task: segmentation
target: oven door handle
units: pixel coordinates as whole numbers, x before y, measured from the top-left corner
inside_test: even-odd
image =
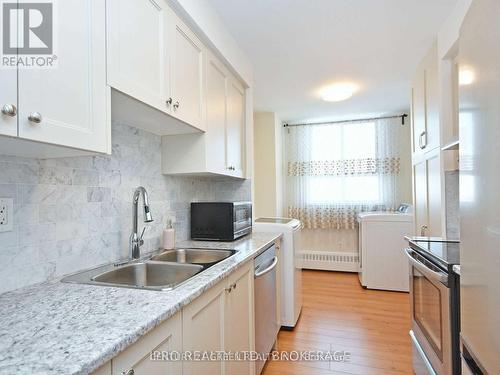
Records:
[[[413,257],[413,252],[410,248],[406,248],[404,251],[411,265],[418,269],[422,274],[432,280],[434,280],[446,285],[448,281],[448,277],[445,273],[433,271],[424,264]]]

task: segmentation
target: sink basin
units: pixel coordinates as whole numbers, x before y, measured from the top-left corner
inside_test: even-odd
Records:
[[[96,285],[155,290],[170,290],[204,270],[236,253],[236,250],[220,249],[182,249],[168,250],[153,256],[150,260],[131,261],[117,265],[111,264],[73,274],[62,279],[63,282]]]
[[[236,250],[216,249],[181,249],[169,250],[152,257],[152,261],[173,262],[184,264],[194,264],[201,265],[205,267],[215,264],[235,254]]]
[[[201,266],[193,265],[172,264],[159,262],[144,262],[126,265],[103,273],[92,278],[92,281],[101,283],[127,285],[127,286],[160,288],[162,289],[174,286],[190,278],[203,269]]]
[[[204,269],[202,266],[193,264],[184,264],[148,261],[142,262],[131,263],[121,266],[109,266],[83,272],[63,279],[64,282],[80,283],[144,289],[161,290],[166,290],[171,289],[195,275]]]

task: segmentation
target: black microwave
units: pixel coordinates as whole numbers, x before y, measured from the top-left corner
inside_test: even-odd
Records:
[[[205,240],[232,241],[245,235],[252,231],[252,206],[251,202],[193,202],[191,205],[191,238],[197,240]]]

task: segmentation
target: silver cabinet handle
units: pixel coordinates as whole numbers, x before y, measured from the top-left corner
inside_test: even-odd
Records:
[[[15,105],[11,104],[5,104],[2,108],[1,110],[2,114],[12,117],[16,116],[17,112],[17,109]]]
[[[173,100],[171,97],[167,99],[166,102],[167,105],[171,105],[173,101]]]
[[[426,131],[424,131],[420,134],[419,139],[419,146],[422,150],[423,149],[427,146],[427,135]],[[423,140],[425,136],[425,144]]]
[[[31,122],[38,124],[42,122],[42,115],[38,112],[33,112],[28,116],[28,120]]]
[[[132,369],[131,369],[127,371],[122,371],[122,375],[135,375],[135,371]]]
[[[236,168],[233,166],[228,166],[227,169],[233,171],[235,171]]]
[[[428,229],[428,226],[426,225],[422,225],[420,229],[420,234],[421,236],[425,236]]]
[[[176,101],[173,106],[175,110],[179,108],[180,104],[179,101]]]

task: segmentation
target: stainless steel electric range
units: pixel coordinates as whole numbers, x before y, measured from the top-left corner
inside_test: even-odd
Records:
[[[461,373],[460,366],[459,336],[460,326],[460,292],[459,275],[453,271],[453,267],[460,264],[460,245],[458,241],[448,241],[437,238],[421,237],[407,238],[409,246],[405,251],[410,264],[410,289],[412,320],[412,328],[410,332],[413,346],[413,367],[416,375],[456,375]]]

